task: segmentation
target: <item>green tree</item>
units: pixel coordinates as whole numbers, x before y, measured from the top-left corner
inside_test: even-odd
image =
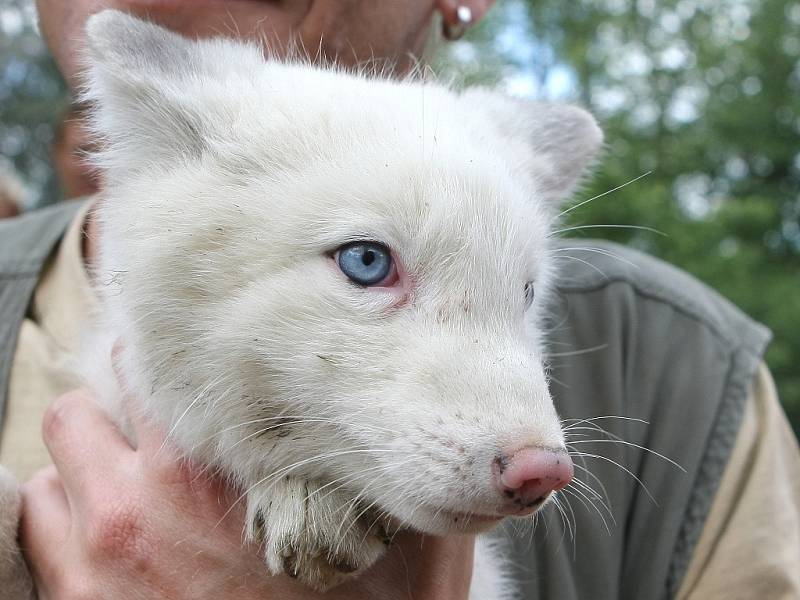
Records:
[[[597,175],[580,199],[595,196],[649,172],[648,176],[570,212],[568,226],[614,225],[655,227],[665,236],[639,229],[597,227],[573,230],[570,235],[602,237],[639,247],[695,274],[773,330],[775,338],[766,355],[794,429],[800,430],[800,173],[800,3],[787,0],[507,0],[501,3],[494,18],[472,34],[471,49],[447,47],[443,62],[460,68],[469,76],[462,79],[491,81],[538,98],[572,99],[586,105],[601,119],[607,138],[607,153]],[[489,69],[477,69],[471,59],[488,57]]]
[[[65,86],[36,29],[34,4],[27,0],[0,0],[0,157],[10,162],[19,172],[31,191],[28,201],[30,207],[53,202],[58,196],[58,189],[50,164],[49,147],[57,120],[66,106],[67,101]]]

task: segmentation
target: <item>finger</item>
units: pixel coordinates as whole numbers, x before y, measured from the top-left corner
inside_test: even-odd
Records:
[[[86,390],[76,390],[60,397],[48,408],[43,421],[43,438],[61,478],[72,508],[77,508],[86,497],[99,486],[108,489],[108,478],[119,469],[121,464],[133,457],[133,449],[105,412],[101,410]]]
[[[62,555],[71,527],[70,510],[67,497],[55,467],[51,466],[38,472],[21,487],[22,507],[20,525],[20,544],[35,579],[47,578],[56,568],[57,562]]]

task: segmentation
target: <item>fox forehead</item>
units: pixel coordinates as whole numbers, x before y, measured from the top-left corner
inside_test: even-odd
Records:
[[[504,138],[489,131],[482,137],[464,136],[451,117],[441,121],[428,149],[422,150],[419,137],[371,110],[362,111],[357,127],[347,128],[338,121],[350,121],[328,103],[324,108],[330,125],[324,139],[317,135],[311,146],[303,121],[310,110],[282,124],[280,132],[240,123],[230,125],[230,140],[193,161],[170,165],[167,178],[149,182],[151,197],[161,187],[170,197],[161,197],[160,204],[180,222],[186,212],[178,206],[206,212],[218,223],[227,217],[233,230],[240,230],[249,223],[269,232],[270,246],[295,251],[329,252],[349,240],[369,239],[386,243],[411,265],[431,259],[451,259],[459,256],[471,262],[496,259],[501,256],[527,255],[530,259],[528,269],[532,269],[550,227],[550,206],[538,200],[529,179],[511,171],[503,157]],[[400,119],[416,112],[401,105],[395,114]],[[238,238],[260,244],[264,236],[251,235]],[[297,160],[288,165],[287,155],[297,155]],[[349,131],[343,138],[333,131],[340,129]]]
[[[308,166],[280,183],[253,175],[254,185],[234,192],[227,191],[226,208],[210,207],[210,212],[228,211],[231,232],[239,231],[248,223],[253,235],[230,235],[230,242],[248,247],[244,254],[252,258],[268,254],[272,263],[277,253],[296,258],[331,253],[347,242],[365,240],[376,241],[386,245],[418,283],[458,289],[511,284],[517,286],[536,277],[538,265],[543,261],[550,217],[527,196],[527,188],[507,175],[488,174],[478,167],[468,173],[460,173],[449,164],[430,167],[408,164],[372,167],[355,152],[349,164],[317,164]]]
[[[511,100],[488,90],[453,91],[433,82],[380,80],[366,75],[267,60],[256,46],[220,39],[195,42],[118,13],[104,12],[89,21],[90,70],[87,97],[97,103],[92,126],[106,141],[96,161],[106,171],[109,190],[103,208],[107,223],[105,266],[134,263],[145,280],[150,276],[149,260],[192,267],[191,277],[219,274],[226,282],[238,276],[241,285],[267,274],[280,275],[286,268],[357,238],[385,242],[433,293],[457,295],[468,289],[503,298],[520,297],[523,283],[546,271],[547,239],[556,202],[568,196],[603,141],[594,119],[579,108]]]

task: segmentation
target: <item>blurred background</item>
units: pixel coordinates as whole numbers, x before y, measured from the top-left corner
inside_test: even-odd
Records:
[[[603,123],[608,143],[607,154],[590,186],[575,199],[576,203],[648,175],[570,212],[567,227],[590,227],[572,230],[569,235],[607,238],[642,249],[692,272],[773,330],[775,338],[766,355],[794,430],[800,433],[800,2],[783,0],[500,0],[490,18],[460,41],[441,45],[433,60],[436,73],[461,85],[484,83],[525,98],[576,101],[591,109]],[[0,0],[0,179],[17,173],[16,187],[23,211],[93,190],[92,176],[75,167],[73,157],[86,150],[80,124],[80,111],[70,111],[65,89],[36,31],[34,10],[29,0]],[[659,230],[616,228],[605,225],[626,225]]]

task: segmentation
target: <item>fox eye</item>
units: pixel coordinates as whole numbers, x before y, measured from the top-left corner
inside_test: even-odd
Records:
[[[527,282],[524,286],[525,310],[527,310],[532,304],[535,295],[533,282]]]
[[[363,286],[372,286],[384,282],[393,272],[393,263],[390,251],[382,244],[375,242],[354,242],[342,246],[335,255],[335,259],[341,271],[352,281]]]

